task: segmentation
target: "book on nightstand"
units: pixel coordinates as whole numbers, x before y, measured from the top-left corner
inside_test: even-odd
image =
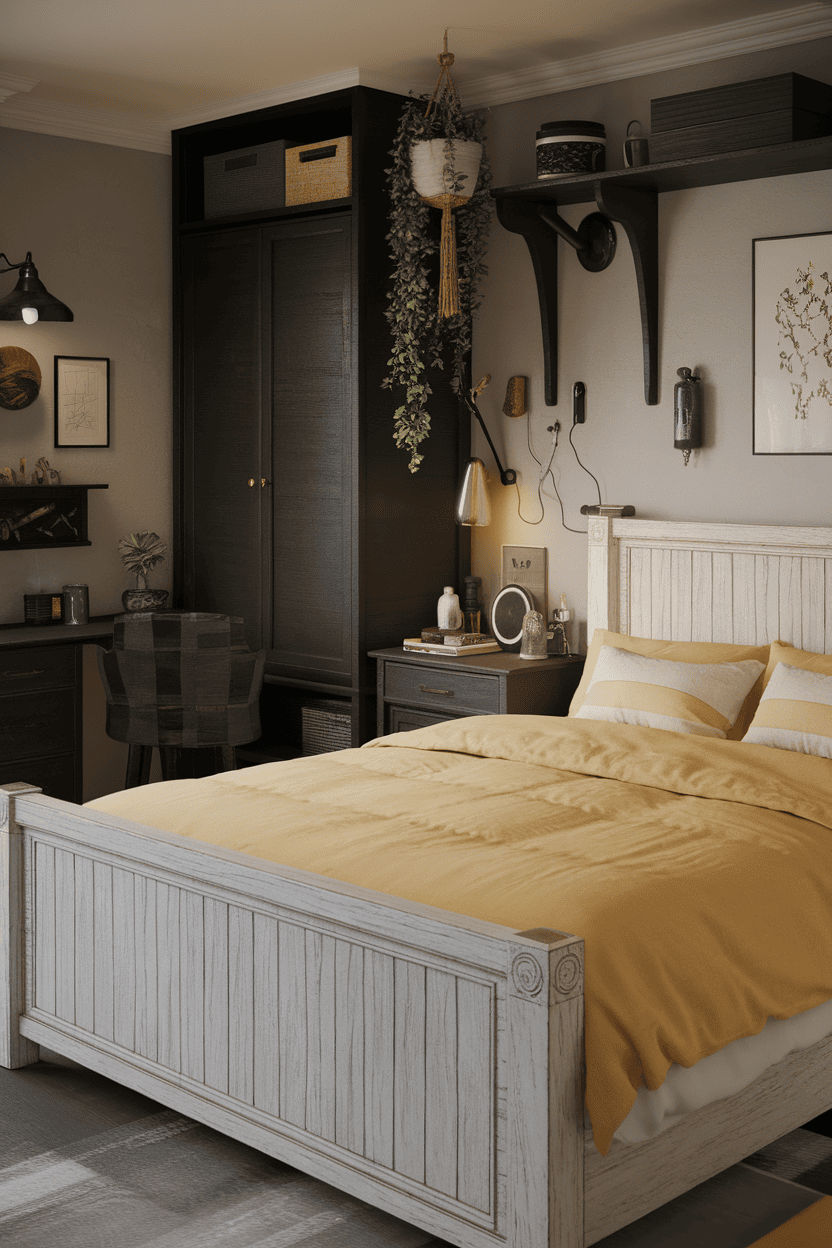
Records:
[[[481,640],[474,640],[475,635],[469,634],[459,634],[458,639],[449,637],[443,642],[430,642],[415,638],[405,639],[402,644],[405,651],[428,653],[450,656],[456,656],[465,654],[494,652],[500,649],[499,643],[491,637],[483,636]]]

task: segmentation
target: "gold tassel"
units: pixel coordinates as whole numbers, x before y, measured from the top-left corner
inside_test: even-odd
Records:
[[[468,202],[469,197],[452,194],[445,194],[437,196],[424,197],[424,202],[442,210],[440,241],[440,268],[438,314],[440,318],[449,318],[460,313],[454,210]]]
[[[440,253],[440,269],[438,314],[440,318],[448,318],[458,314],[460,310],[456,250],[454,211],[447,203],[442,210]]]

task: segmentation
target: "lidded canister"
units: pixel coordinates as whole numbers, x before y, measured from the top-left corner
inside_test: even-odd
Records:
[[[597,172],[605,169],[606,134],[604,125],[596,122],[567,120],[543,123],[536,136],[536,156],[537,178],[544,179],[573,174]]]
[[[676,371],[681,380],[674,386],[674,447],[683,451],[686,466],[692,450],[700,448],[702,444],[702,414],[701,381],[699,377],[693,375],[690,368],[683,367]]]

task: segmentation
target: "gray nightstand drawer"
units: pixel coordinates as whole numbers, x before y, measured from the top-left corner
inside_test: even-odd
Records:
[[[440,709],[451,714],[480,713],[499,713],[499,682],[495,677],[475,673],[470,670],[456,672],[418,665],[418,660],[406,666],[393,663],[385,663],[385,698],[414,705]]]

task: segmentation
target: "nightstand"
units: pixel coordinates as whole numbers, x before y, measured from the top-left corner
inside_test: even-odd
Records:
[[[532,714],[565,715],[583,670],[584,656],[553,656],[543,660],[524,660],[514,653],[498,652],[465,656],[448,656],[406,651],[399,647],[368,652],[377,660],[377,736],[410,730],[449,719],[478,714]]]

